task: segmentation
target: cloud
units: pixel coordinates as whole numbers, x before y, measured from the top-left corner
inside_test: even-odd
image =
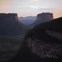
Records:
[[[38,0],[40,4],[41,7],[43,5],[44,7],[44,5],[48,7],[46,8],[61,8],[62,4],[62,0]]]

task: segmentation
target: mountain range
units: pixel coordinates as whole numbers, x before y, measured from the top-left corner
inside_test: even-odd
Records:
[[[35,16],[29,16],[25,17],[20,17],[18,18],[20,22],[26,25],[28,25],[32,24],[36,21],[37,17]]]

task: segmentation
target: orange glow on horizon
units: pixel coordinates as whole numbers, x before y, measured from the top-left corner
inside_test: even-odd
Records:
[[[54,18],[62,17],[62,10],[59,10],[59,9],[55,11],[54,14]]]

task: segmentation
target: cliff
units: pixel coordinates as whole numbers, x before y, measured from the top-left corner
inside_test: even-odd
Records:
[[[19,33],[24,31],[22,30],[26,30],[25,29],[24,27],[23,29],[24,25],[18,21],[18,17],[16,13],[12,13],[4,14],[6,13],[1,13],[0,16],[0,35],[9,34],[14,34]]]
[[[0,20],[5,21],[18,21],[18,17],[16,13],[10,13],[6,14],[4,13],[0,13]]]
[[[38,25],[38,24],[51,21],[53,18],[53,14],[51,13],[41,13],[37,15],[37,19],[33,24],[33,26]]]

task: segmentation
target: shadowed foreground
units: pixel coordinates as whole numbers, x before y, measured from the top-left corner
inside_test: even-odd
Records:
[[[5,52],[6,51],[9,50],[11,52],[12,50],[12,52],[17,50],[18,51],[14,54],[16,55],[14,55],[5,62],[13,62],[11,61],[16,62],[62,62],[62,35],[59,34],[62,34],[62,18],[57,18],[59,19],[56,19],[50,22],[42,24],[40,24],[36,26],[32,29],[27,32],[24,39],[24,36],[22,41],[22,39],[17,40],[19,39],[14,39],[4,38],[2,39],[3,43],[1,42],[3,44],[8,45],[9,48],[6,47],[8,49],[6,50],[4,46],[3,48]],[[12,46],[10,49],[9,45]],[[6,42],[3,41],[6,39]],[[10,43],[7,42],[8,40],[9,42]],[[3,51],[2,48],[1,51]],[[5,58],[7,56],[6,54]]]

